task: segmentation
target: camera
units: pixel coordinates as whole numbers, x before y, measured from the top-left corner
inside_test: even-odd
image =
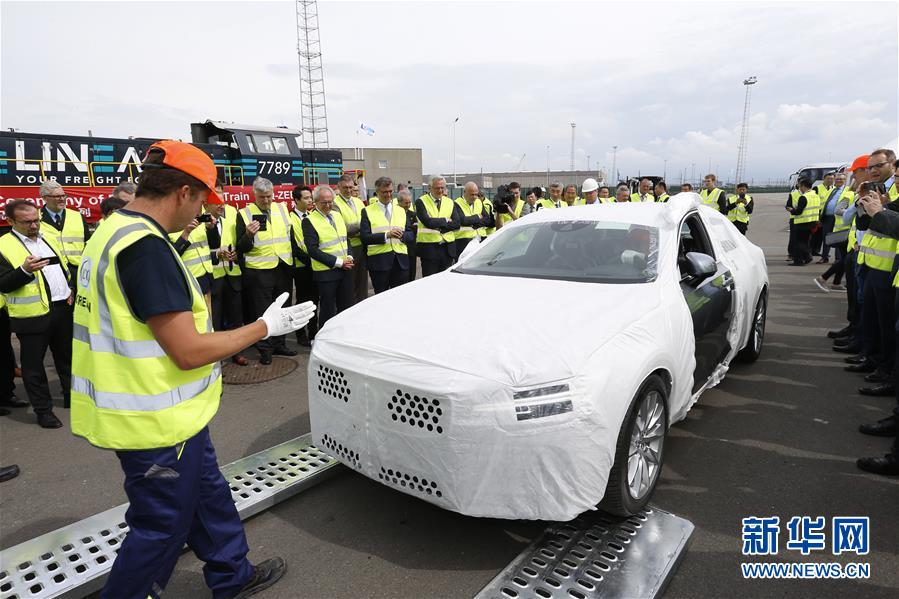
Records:
[[[507,214],[511,212],[511,207],[516,199],[514,193],[509,190],[508,186],[504,185],[500,185],[497,190],[493,200],[494,211],[498,214]]]

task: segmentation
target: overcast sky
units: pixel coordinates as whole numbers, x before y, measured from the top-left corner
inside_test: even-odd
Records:
[[[621,175],[662,174],[665,159],[671,182],[694,162],[697,176],[711,164],[725,179],[735,166],[744,98],[743,79],[752,74],[760,80],[753,88],[746,179],[782,179],[802,165],[822,161],[846,161],[896,139],[899,57],[896,3],[828,2],[777,3],[353,2],[321,1],[319,7],[330,141],[332,146],[422,147],[425,172],[452,173],[452,121],[456,116],[456,171],[545,170],[548,144],[552,170],[569,168],[571,123],[576,122],[575,167],[612,167],[612,145],[618,145],[617,165]],[[294,2],[1,2],[0,127],[32,132],[110,136],[190,138],[189,122],[209,119],[300,128]],[[377,130],[373,138],[356,134],[360,120]]]

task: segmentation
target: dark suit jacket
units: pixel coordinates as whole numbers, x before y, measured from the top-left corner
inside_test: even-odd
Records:
[[[310,258],[329,266],[329,270],[321,271],[313,271],[313,279],[316,281],[335,281],[340,279],[344,276],[344,272],[342,268],[336,268],[337,257],[325,252],[319,248],[320,243],[320,239],[317,232],[310,219],[307,218],[302,221],[303,239],[307,249],[307,253]],[[347,250],[349,250],[349,240],[347,240]]]
[[[366,266],[369,271],[387,271],[395,267],[407,271],[410,267],[408,255],[390,252],[366,257]],[[370,221],[366,209],[362,214],[360,226],[360,236],[364,245],[376,245],[386,243],[386,233],[372,233]],[[405,221],[404,233],[401,239],[402,243],[407,244],[415,239],[415,231],[409,214],[403,209],[395,205],[392,210],[401,210],[405,216]]]
[[[10,293],[32,282],[38,275],[48,297],[50,297],[50,290],[45,278],[41,275],[25,273],[19,266],[14,267],[4,256],[0,255],[0,293]],[[10,317],[10,329],[17,334],[40,334],[46,331],[50,322],[49,313],[42,316],[22,319]],[[73,285],[68,268],[62,268],[71,288]],[[12,231],[8,234],[13,235]]]
[[[461,209],[453,203],[452,219],[430,217],[424,204],[420,198],[415,203],[415,209],[418,220],[427,228],[437,230],[442,233],[459,230],[461,224],[460,218]],[[445,253],[454,259],[456,256],[455,243],[418,242],[416,252],[417,256],[424,259],[439,258]]]

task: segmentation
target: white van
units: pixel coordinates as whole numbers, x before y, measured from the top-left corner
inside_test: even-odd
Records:
[[[806,177],[812,181],[812,188],[823,182],[823,177],[828,173],[844,172],[849,167],[849,163],[819,163],[803,167],[791,174],[789,180],[791,189],[796,189],[799,176]]]

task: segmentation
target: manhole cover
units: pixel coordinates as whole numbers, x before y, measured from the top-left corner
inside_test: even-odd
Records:
[[[240,366],[229,361],[222,366],[222,372],[223,382],[227,384],[250,384],[266,382],[290,374],[298,367],[298,363],[292,359],[279,356],[273,356],[271,365],[260,365],[258,361],[251,359],[249,364],[245,366]]]

